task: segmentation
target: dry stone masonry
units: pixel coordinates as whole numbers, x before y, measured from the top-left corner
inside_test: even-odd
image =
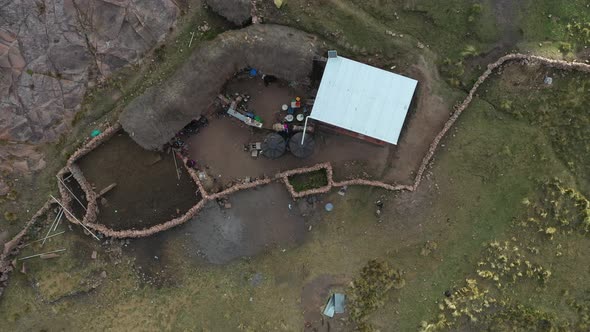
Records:
[[[182,216],[146,229],[136,230],[123,230],[117,231],[95,223],[97,210],[96,195],[80,170],[75,166],[75,161],[105,141],[121,128],[118,124],[111,126],[100,135],[89,141],[69,158],[66,167],[59,172],[59,177],[68,172],[72,173],[83,189],[88,199],[88,212],[82,221],[86,226],[107,236],[117,238],[131,238],[146,237],[187,222],[193,218],[205,205],[209,201],[232,194],[238,191],[268,184],[276,180],[282,180],[293,198],[298,198],[313,194],[326,193],[334,187],[340,187],[354,185],[372,186],[394,191],[414,191],[418,188],[440,142],[462,113],[468,107],[481,84],[490,76],[493,71],[508,62],[518,61],[522,64],[539,63],[549,67],[565,70],[572,70],[590,73],[590,65],[586,64],[549,59],[533,55],[517,54],[510,54],[489,65],[487,69],[478,79],[465,99],[455,107],[455,111],[431,144],[419,168],[412,186],[389,184],[382,182],[363,179],[355,179],[334,183],[332,167],[329,163],[318,164],[311,167],[291,170],[279,173],[272,178],[265,178],[246,183],[237,184],[221,192],[212,195],[208,194],[200,182],[198,175],[193,169],[187,169],[191,177],[198,186],[202,199]],[[13,239],[6,243],[0,257],[0,295],[6,284],[9,274],[13,269],[9,259],[17,254],[22,243],[22,239],[34,222],[46,214],[53,205],[52,201],[47,201],[41,209],[26,223],[24,228]],[[328,186],[300,192],[296,192],[287,178],[292,175],[321,170],[325,168],[328,178]],[[68,192],[60,184],[60,192],[63,203],[72,202]],[[186,165],[185,159],[182,165]]]

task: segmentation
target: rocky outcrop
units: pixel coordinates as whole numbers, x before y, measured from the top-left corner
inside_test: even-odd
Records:
[[[35,150],[24,143],[35,144],[52,142],[69,129],[71,121],[78,110],[89,80],[100,79],[128,64],[135,62],[148,50],[165,36],[177,19],[179,12],[174,0],[0,0],[0,140],[17,144],[17,149],[24,151]],[[0,146],[0,159],[3,167],[15,168],[11,161],[14,153],[7,152],[4,146]],[[40,159],[34,162],[37,166]]]
[[[236,25],[241,26],[249,22],[252,18],[251,14],[252,8],[251,0],[206,0],[207,5],[209,5],[216,13],[225,18],[229,21]]]
[[[122,113],[119,120],[123,127],[138,144],[147,149],[161,149],[164,144],[189,122],[211,106],[222,87],[237,71],[249,66],[256,68],[262,72],[280,77],[290,81],[306,81],[312,69],[313,57],[317,52],[316,38],[304,32],[283,26],[259,24],[221,34],[214,40],[200,46],[175,73],[163,84],[149,88],[144,94],[134,99]]]

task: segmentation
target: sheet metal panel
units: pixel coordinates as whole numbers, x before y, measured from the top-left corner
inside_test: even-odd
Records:
[[[322,78],[311,114],[312,118],[320,121],[393,144],[397,144],[411,101],[417,85],[417,81],[400,75],[345,58],[339,56],[335,58],[329,58]]]

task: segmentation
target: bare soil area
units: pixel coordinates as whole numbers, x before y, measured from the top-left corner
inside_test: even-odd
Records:
[[[249,152],[244,151],[244,145],[253,142],[262,142],[265,136],[273,131],[269,129],[254,129],[226,115],[209,120],[209,125],[188,140],[188,147],[192,158],[224,187],[235,180],[250,177],[272,176],[278,172],[294,168],[310,166],[322,162],[331,162],[335,169],[335,179],[344,179],[356,177],[374,178],[379,179],[386,166],[390,150],[396,147],[382,147],[350,137],[319,131],[314,134],[315,150],[311,158],[299,159],[288,152],[277,160],[271,160],[264,157],[252,158]],[[249,95],[251,99],[248,104],[252,111],[263,119],[265,128],[271,128],[273,123],[285,117],[286,113],[280,111],[281,105],[289,103],[295,96],[306,98],[303,89],[292,88],[283,83],[273,83],[266,88],[261,79],[244,79],[228,83],[228,92],[232,94],[236,92]]]
[[[283,186],[279,184],[272,184],[256,189],[239,192],[231,196],[230,200],[231,208],[224,208],[215,202],[211,202],[195,217],[188,223],[181,227],[178,231],[185,235],[182,240],[189,255],[202,257],[209,262],[215,264],[223,264],[240,257],[246,257],[253,256],[265,250],[277,247],[281,248],[298,245],[303,241],[307,232],[305,222],[299,209]]]
[[[182,165],[178,163],[179,180],[172,155],[149,151],[145,150],[134,142],[126,133],[121,132],[78,161],[79,165],[87,179],[98,192],[112,183],[117,183],[116,187],[110,191],[104,196],[104,200],[99,199],[99,213],[97,222],[116,230],[125,229],[140,229],[159,224],[183,214],[198,201],[197,188]]]
[[[411,184],[419,166],[433,140],[450,116],[451,105],[447,104],[444,100],[433,91],[432,83],[441,78],[432,77],[432,73],[427,69],[423,58],[418,63],[410,68],[407,75],[419,81],[411,107],[409,111],[397,146],[391,146],[390,160],[381,178],[384,182],[393,183]]]

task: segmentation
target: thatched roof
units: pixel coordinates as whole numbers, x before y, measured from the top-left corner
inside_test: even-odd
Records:
[[[176,72],[174,75],[160,85],[148,88],[143,94],[132,101],[122,113],[119,120],[123,127],[138,144],[147,149],[161,149],[164,144],[195,117],[212,105],[223,86],[238,70],[250,66],[264,73],[271,74],[290,81],[305,81],[312,69],[313,57],[316,52],[315,37],[291,28],[277,25],[257,24],[243,29],[225,32],[212,41],[203,43]]]

